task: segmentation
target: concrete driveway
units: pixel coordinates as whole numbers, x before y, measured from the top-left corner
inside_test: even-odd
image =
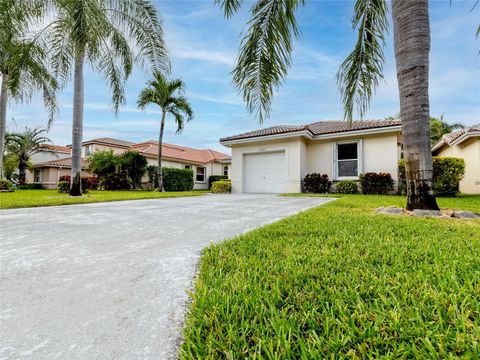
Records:
[[[200,197],[146,200],[0,211],[1,298],[0,359],[163,359],[176,357],[187,298],[187,290],[191,287],[201,249],[213,242],[219,241],[328,201],[320,198],[299,198],[262,195],[209,195]]]

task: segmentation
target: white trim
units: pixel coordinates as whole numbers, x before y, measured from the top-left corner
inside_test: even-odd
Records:
[[[354,137],[363,135],[367,135],[380,133],[395,132],[401,131],[401,127],[399,124],[398,126],[394,126],[379,128],[375,128],[360,130],[355,130],[343,132],[339,132],[330,134],[325,134],[317,135],[313,136],[312,140],[323,139],[337,138],[346,137]]]
[[[344,140],[333,142],[333,167],[332,171],[334,181],[341,180],[359,180],[359,175],[363,173],[363,139],[357,139],[355,140]],[[357,143],[357,176],[338,176],[338,145],[345,144],[352,144]],[[354,158],[350,160],[355,160]]]
[[[457,139],[455,140],[450,144],[447,143],[443,138],[437,141],[432,147],[431,152],[435,151],[439,149],[444,145],[446,145],[450,147],[457,145],[463,142],[469,138],[472,137],[480,136],[480,131],[475,131],[471,132],[467,132],[462,135]]]
[[[278,134],[270,135],[258,136],[246,138],[232,140],[222,141],[220,143],[225,146],[236,144],[248,143],[253,142],[273,140],[277,139],[297,137],[302,136],[312,139],[314,137],[309,130],[299,130],[301,131],[290,132]]]
[[[205,184],[207,179],[207,171],[206,166],[196,166],[195,169],[195,183],[200,184]],[[204,170],[204,180],[202,181],[197,181],[197,171],[199,168],[203,168]]]

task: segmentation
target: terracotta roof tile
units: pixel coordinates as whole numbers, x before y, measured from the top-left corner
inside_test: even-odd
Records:
[[[313,135],[318,135],[352,131],[401,125],[400,120],[367,120],[363,121],[354,121],[350,124],[346,121],[322,121],[304,125],[280,125],[232,136],[220,139],[221,142],[242,139],[294,132],[304,130],[308,130]]]
[[[40,146],[40,147],[44,149],[57,151],[60,152],[64,152],[69,153],[71,152],[71,148],[64,146],[57,145],[51,144],[44,144]]]
[[[442,140],[447,144],[450,146],[458,139],[465,134],[476,132],[480,132],[480,124],[477,124],[466,128],[443,135]]]
[[[71,156],[67,158],[57,159],[45,162],[39,163],[34,165],[34,167],[54,167],[71,168],[72,160]],[[82,159],[81,165],[82,169],[84,169],[88,166],[86,159]]]
[[[129,141],[119,140],[121,139],[108,138],[104,137],[106,138],[98,138],[82,142],[83,145],[93,143],[99,143],[109,145],[113,145],[125,147],[129,147],[133,145],[134,143]]]

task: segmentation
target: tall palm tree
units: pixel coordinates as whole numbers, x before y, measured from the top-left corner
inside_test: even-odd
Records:
[[[392,0],[392,15],[394,26],[394,43],[400,99],[402,124],[407,178],[407,209],[438,209],[432,190],[432,162],[430,148],[428,80],[430,33],[428,10],[428,0]],[[258,0],[252,5],[248,31],[242,41],[233,76],[234,83],[242,93],[248,109],[259,117],[260,122],[269,115],[273,93],[283,82],[291,65],[291,55],[294,37],[299,37],[300,33],[295,15],[299,6],[304,4],[305,0]],[[388,0],[356,0],[352,19],[353,27],[358,29],[357,44],[352,52],[341,65],[337,76],[346,118],[351,121],[355,105],[360,116],[363,117],[383,72],[385,36],[388,26]],[[222,8],[226,17],[232,17],[243,5],[243,0],[214,0]]]
[[[162,150],[163,138],[166,116],[171,115],[173,116],[177,126],[177,134],[183,130],[185,122],[193,119],[193,112],[190,105],[187,100],[183,95],[185,89],[185,85],[183,81],[179,79],[169,81],[161,72],[156,72],[152,75],[155,79],[147,82],[147,87],[140,92],[137,104],[140,109],[144,110],[148,104],[156,104],[161,108],[162,112],[159,135],[158,146],[158,157],[157,176],[159,184],[159,191],[164,192],[162,168]]]
[[[64,83],[68,80],[71,72],[73,72],[73,104],[71,185],[70,196],[81,196],[81,151],[83,132],[84,85],[84,66],[87,62],[106,79],[111,88],[113,105],[115,112],[125,103],[124,85],[132,70],[133,64],[137,62],[141,67],[169,72],[168,56],[163,37],[162,23],[152,2],[148,0],[44,0],[51,12],[53,20],[46,31],[41,35],[45,42],[50,43],[52,48],[52,62],[58,76]]]
[[[23,133],[11,133],[7,135],[7,150],[8,154],[13,154],[18,159],[19,179],[19,183],[24,184],[26,179],[26,171],[31,156],[39,152],[43,152],[42,145],[51,141],[45,136],[46,132],[46,129],[40,127],[30,128],[26,127]]]
[[[441,115],[440,118],[430,117],[430,126],[431,140],[432,144],[433,144],[442,138],[443,135],[450,133],[456,130],[463,129],[464,125],[460,123],[455,123],[451,124],[444,120],[444,115]]]
[[[49,126],[58,107],[55,96],[58,89],[57,82],[51,73],[47,62],[48,58],[46,48],[36,41],[36,37],[27,37],[28,26],[37,24],[43,14],[43,9],[39,0],[1,0],[0,5],[0,53],[0,80],[1,84],[0,91],[0,179],[4,177],[3,168],[3,159],[5,147],[5,141],[7,110],[9,99],[21,102],[30,100],[33,94],[38,91],[42,93],[45,106],[49,113]]]

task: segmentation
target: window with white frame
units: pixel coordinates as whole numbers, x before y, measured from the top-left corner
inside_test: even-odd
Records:
[[[223,175],[228,177],[228,165],[224,165],[223,168]]]
[[[89,144],[91,145],[88,145],[84,147],[85,149],[85,156],[88,156],[92,154],[93,152],[93,144]]]
[[[196,182],[199,182],[204,183],[205,181],[206,168],[204,167],[198,167],[197,165],[196,170]]]
[[[184,169],[192,169],[192,166],[187,164],[185,164],[184,167]]]
[[[41,173],[40,169],[34,169],[34,182],[38,183],[41,182]]]
[[[336,179],[353,179],[358,177],[361,172],[361,147],[362,143],[360,139],[359,141],[345,142],[339,142],[335,143],[335,168],[334,170]]]

